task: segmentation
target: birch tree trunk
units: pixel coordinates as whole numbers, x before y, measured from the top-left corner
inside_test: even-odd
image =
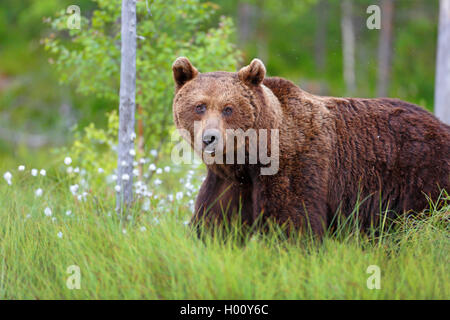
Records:
[[[136,79],[136,0],[122,0],[121,33],[121,62],[120,85],[119,125],[118,144],[118,177],[117,184],[121,188],[117,193],[116,209],[119,215],[130,205],[133,199],[132,189],[133,181],[134,142],[135,134],[134,130],[135,122],[135,101]]]
[[[436,116],[442,121],[450,125],[450,0],[440,0],[440,15],[439,19],[438,42],[435,85],[435,106],[434,108]]]
[[[326,64],[326,54],[327,32],[328,10],[329,3],[325,0],[319,0],[316,5],[317,19],[317,23],[315,39],[315,60],[318,72],[322,74],[325,70]]]
[[[347,94],[352,95],[354,94],[356,89],[355,72],[355,36],[353,24],[353,13],[352,4],[351,0],[343,0],[341,3],[341,10],[342,14],[341,19],[342,44],[343,54],[343,64],[344,78],[346,86]]]
[[[378,50],[378,64],[377,87],[377,97],[387,97],[390,83],[392,48],[394,7],[394,0],[381,0],[381,26]]]

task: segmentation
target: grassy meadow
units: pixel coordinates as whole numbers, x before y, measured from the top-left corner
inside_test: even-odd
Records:
[[[233,239],[221,240],[217,237],[208,237],[200,241],[185,223],[192,213],[186,196],[164,201],[153,195],[148,209],[142,210],[138,203],[122,221],[114,214],[114,190],[107,185],[97,192],[91,191],[78,196],[71,192],[69,175],[59,169],[51,169],[33,176],[29,167],[22,171],[9,169],[12,179],[0,179],[0,299],[448,299],[450,295],[450,251],[449,206],[424,213],[417,217],[399,220],[375,237],[360,234],[349,228],[336,234],[327,235],[320,244],[304,237],[293,240],[283,240],[276,231],[263,235],[253,236],[243,244]],[[379,266],[381,272],[380,289],[367,289],[367,279],[372,275],[366,271],[370,265]],[[81,274],[80,289],[69,289],[66,283],[71,274],[66,271],[71,264],[78,266]]]

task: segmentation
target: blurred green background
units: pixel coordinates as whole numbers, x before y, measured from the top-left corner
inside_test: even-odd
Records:
[[[366,27],[367,7],[372,4],[385,5],[381,0],[349,0],[345,7],[340,0],[268,0],[164,1],[140,0],[138,6],[138,33],[143,37],[138,42],[138,62],[137,66],[139,117],[143,128],[141,151],[145,154],[151,149],[160,148],[171,131],[171,102],[173,87],[170,76],[170,65],[178,55],[187,55],[201,71],[225,70],[234,71],[257,57],[263,60],[270,76],[280,76],[290,79],[309,92],[324,95],[374,97],[381,92],[376,80],[381,68],[379,48],[381,41],[381,30],[370,30]],[[0,1],[0,162],[21,158],[48,159],[48,150],[69,145],[84,135],[84,128],[90,124],[99,130],[106,129],[108,125],[107,113],[118,109],[118,72],[121,61],[115,57],[121,51],[117,46],[119,35],[120,1],[29,0],[15,1]],[[386,95],[410,101],[431,110],[433,105],[436,44],[439,3],[435,0],[395,0],[393,4],[392,32],[384,40],[392,44],[389,49],[388,78]],[[351,36],[354,41],[354,84],[344,80],[344,56],[343,25],[344,19],[350,19],[352,25]],[[80,7],[83,18],[80,30],[65,30],[66,8],[74,4]]]

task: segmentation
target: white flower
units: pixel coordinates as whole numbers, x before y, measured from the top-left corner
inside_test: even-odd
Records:
[[[181,200],[183,197],[183,192],[177,192],[176,194],[176,198],[177,200]]]
[[[71,210],[67,210],[65,214],[68,216],[69,216],[73,213],[72,212]]]
[[[62,238],[63,237],[63,233],[61,231],[57,233],[58,238]]]
[[[79,173],[80,171],[79,167],[77,167],[72,171],[75,173]]]
[[[143,158],[142,157],[139,161],[139,163],[144,164],[146,163],[146,160]]]
[[[165,166],[164,169],[165,172],[170,172],[171,168],[169,166]]]
[[[174,197],[172,196],[174,195],[170,194],[167,196],[168,200],[172,202]]]
[[[66,165],[70,165],[72,163],[72,159],[70,157],[66,157],[64,160],[64,162]]]
[[[33,176],[37,176],[38,172],[38,170],[36,169],[32,169],[31,172],[32,177]]]
[[[140,175],[139,174],[139,170],[138,169],[134,169],[133,171],[133,175],[136,176]]]
[[[67,173],[70,174],[73,172],[73,169],[70,165],[67,169]]]
[[[161,174],[162,173],[162,169],[160,168],[159,167],[156,171],[156,174]]]
[[[158,152],[156,151],[158,150],[152,149],[150,152],[150,154],[154,157],[156,157]]]
[[[150,172],[151,171],[155,171],[156,169],[156,165],[154,164],[150,164],[149,167]]]
[[[42,196],[43,192],[44,191],[40,188],[36,190],[35,193],[36,197],[38,197]]]
[[[46,176],[46,170],[42,169],[40,171],[40,175],[45,176]]]
[[[138,163],[137,161],[133,161],[133,167],[135,167],[139,164]]]
[[[120,185],[116,185],[114,188],[116,192],[120,192],[121,190],[121,189]]]
[[[155,179],[154,183],[155,185],[159,185],[163,182],[159,179]]]
[[[147,230],[145,226],[142,226],[140,229],[141,232],[145,232]]]
[[[24,165],[20,165],[18,168],[19,171],[24,171],[25,170],[25,166]]]
[[[134,149],[130,149],[132,150],[129,150],[129,153],[131,156],[135,156],[136,154],[135,150]]]
[[[13,184],[12,183],[11,181],[12,177],[12,174],[10,172],[6,172],[3,177],[4,177],[4,178],[9,185]]]
[[[104,169],[100,167],[99,166],[98,171],[99,174],[104,173]]]
[[[71,185],[70,188],[71,193],[74,195],[78,192],[79,187],[76,183],[75,185]]]
[[[126,228],[125,230],[124,228],[122,231],[123,234],[126,234],[127,232]]]
[[[48,207],[46,207],[44,211],[44,214],[47,216],[51,216],[52,214],[52,210]]]
[[[132,132],[130,136],[130,140],[133,141],[136,139],[136,133],[134,132]]]
[[[127,181],[130,179],[129,175],[127,174],[123,174],[122,176],[122,180]]]

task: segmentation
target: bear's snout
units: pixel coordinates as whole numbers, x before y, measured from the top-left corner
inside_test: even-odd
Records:
[[[215,150],[218,144],[221,135],[219,130],[215,129],[207,129],[203,132],[202,139],[204,146],[204,151],[208,153],[213,153]]]

